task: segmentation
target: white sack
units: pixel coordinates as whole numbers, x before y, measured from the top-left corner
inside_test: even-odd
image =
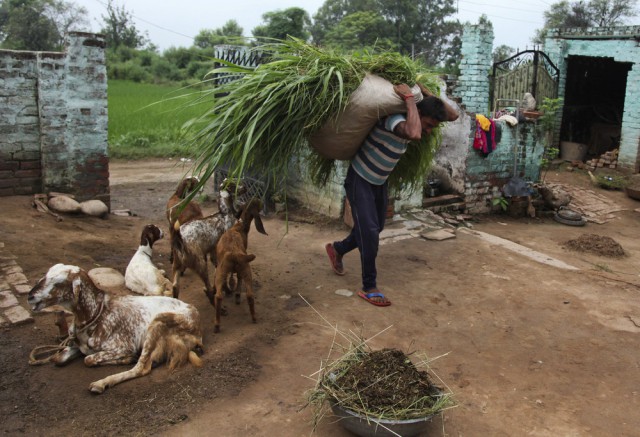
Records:
[[[103,217],[109,213],[107,205],[103,202],[99,200],[89,200],[84,202],[80,203],[80,208],[82,213],[92,216],[99,217]]]
[[[62,195],[60,196],[52,197],[48,200],[47,205],[50,209],[57,212],[68,213],[77,213],[81,210],[79,202],[67,196]]]
[[[376,75],[368,74],[357,89],[352,94],[345,110],[338,116],[337,120],[329,120],[315,133],[309,139],[309,144],[321,155],[329,159],[349,160],[354,156],[369,132],[380,118],[393,114],[406,112],[406,102],[394,91],[392,83]],[[423,99],[419,86],[415,85],[411,90],[417,103]]]

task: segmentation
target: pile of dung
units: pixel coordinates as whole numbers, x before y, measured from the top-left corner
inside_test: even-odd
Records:
[[[568,249],[580,252],[587,252],[602,256],[614,258],[619,258],[625,256],[626,254],[623,248],[616,241],[609,237],[592,234],[584,234],[576,239],[566,241],[563,246]]]
[[[343,402],[343,406],[375,416],[385,412],[394,411],[398,412],[404,411],[412,415],[411,412],[428,410],[434,407],[440,399],[441,391],[431,382],[427,372],[418,370],[408,357],[401,351],[394,349],[384,349],[363,354],[357,362],[353,362],[333,383],[335,390],[334,395],[341,400],[352,400],[357,405],[349,405],[349,401]]]

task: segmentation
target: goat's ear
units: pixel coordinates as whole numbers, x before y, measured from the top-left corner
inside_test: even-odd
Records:
[[[92,281],[88,274],[88,273],[81,271],[77,273],[70,274],[68,279],[70,283],[70,287],[73,295],[73,300],[75,305],[77,305],[79,301],[82,290],[83,285],[85,281]]]
[[[265,235],[269,235],[266,232],[264,228],[263,223],[259,214],[256,214],[254,218],[255,228],[256,226],[257,231]]]

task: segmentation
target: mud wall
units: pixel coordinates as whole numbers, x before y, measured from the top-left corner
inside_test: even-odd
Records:
[[[0,50],[0,159],[0,196],[33,194],[40,192],[56,191],[72,193],[80,200],[99,199],[110,205],[107,145],[107,82],[103,36],[90,33],[73,32],[68,35],[65,52],[36,52]]]

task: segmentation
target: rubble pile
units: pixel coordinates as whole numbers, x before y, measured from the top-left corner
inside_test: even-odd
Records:
[[[619,149],[613,149],[615,150],[608,151],[604,153],[598,158],[591,159],[585,162],[585,168],[588,170],[595,170],[598,168],[606,168],[613,169],[617,168]]]

